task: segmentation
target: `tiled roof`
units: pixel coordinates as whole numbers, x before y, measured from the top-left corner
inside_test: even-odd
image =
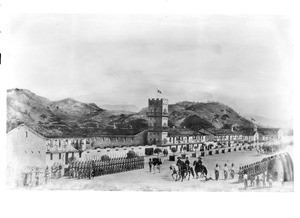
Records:
[[[116,129],[108,130],[103,130],[93,131],[86,129],[81,128],[71,129],[66,126],[58,125],[51,125],[51,126],[35,124],[22,124],[44,137],[49,138],[85,138],[89,137],[106,136],[115,136],[113,137],[121,136],[132,137],[137,134],[139,133],[139,131],[131,129],[127,129],[115,130]]]
[[[279,128],[258,128],[258,130],[259,134],[264,135],[277,135],[279,130]]]

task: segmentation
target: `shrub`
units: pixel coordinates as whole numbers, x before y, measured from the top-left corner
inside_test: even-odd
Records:
[[[70,164],[76,161],[76,158],[75,157],[72,157],[68,158],[68,163],[70,163]]]
[[[154,151],[155,154],[158,154],[162,152],[163,151],[159,148],[155,148]]]
[[[131,150],[129,151],[128,152],[126,155],[127,155],[127,159],[133,158],[137,156],[138,156],[134,151]]]
[[[101,161],[109,161],[110,159],[111,158],[107,155],[103,155],[102,157],[101,155]]]
[[[173,152],[174,155],[177,151],[178,150],[174,147],[172,149],[171,147],[171,151]]]

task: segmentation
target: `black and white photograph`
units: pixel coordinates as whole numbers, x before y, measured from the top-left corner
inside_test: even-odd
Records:
[[[9,190],[72,190],[166,192],[294,192],[294,177],[292,87],[292,63],[293,45],[291,41],[291,20],[285,15],[194,15],[188,14],[174,15],[146,14],[142,15],[102,14],[17,14],[10,19],[8,33],[11,42],[8,60],[11,79],[6,90],[6,158],[6,185]]]

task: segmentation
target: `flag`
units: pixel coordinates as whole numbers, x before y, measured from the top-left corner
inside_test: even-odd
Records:
[[[159,90],[156,91],[161,94],[163,93]]]

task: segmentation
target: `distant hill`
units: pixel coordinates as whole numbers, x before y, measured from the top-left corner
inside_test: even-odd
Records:
[[[254,120],[253,122],[262,127],[266,127],[283,128],[292,128],[292,120],[288,120],[274,119],[267,118],[262,116],[250,115],[245,115],[246,117],[250,119],[253,118]]]
[[[140,109],[135,105],[101,105],[101,108],[103,108],[110,111],[122,111],[126,113],[134,113],[139,112]]]
[[[206,128],[213,127],[218,129],[221,128],[230,128],[234,124],[241,126],[248,127],[252,125],[252,122],[248,120],[241,116],[230,107],[220,103],[216,102],[203,103],[199,102],[190,102],[186,101],[184,102],[180,102],[169,106],[169,112],[170,116],[169,117],[175,126],[184,126],[188,128],[194,128],[194,130],[198,130],[202,128]],[[198,122],[194,121],[197,120]]]
[[[146,130],[148,126],[147,121],[147,107],[136,113],[120,110],[108,110],[98,106],[93,103],[83,103],[70,98],[65,99],[58,101],[51,101],[48,99],[37,95],[25,89],[11,89],[7,91],[7,132],[22,123],[30,125],[37,125],[42,128],[46,128],[50,135],[51,131],[60,136],[74,134],[83,136],[95,133],[115,134],[119,132],[121,134],[134,134]],[[169,127],[187,128],[196,131],[202,128],[214,128],[218,129],[225,128],[229,128],[234,124],[244,127],[248,127],[253,125],[253,123],[241,116],[231,108],[223,104],[216,102],[203,103],[199,102],[191,102],[185,101],[169,105]]]

